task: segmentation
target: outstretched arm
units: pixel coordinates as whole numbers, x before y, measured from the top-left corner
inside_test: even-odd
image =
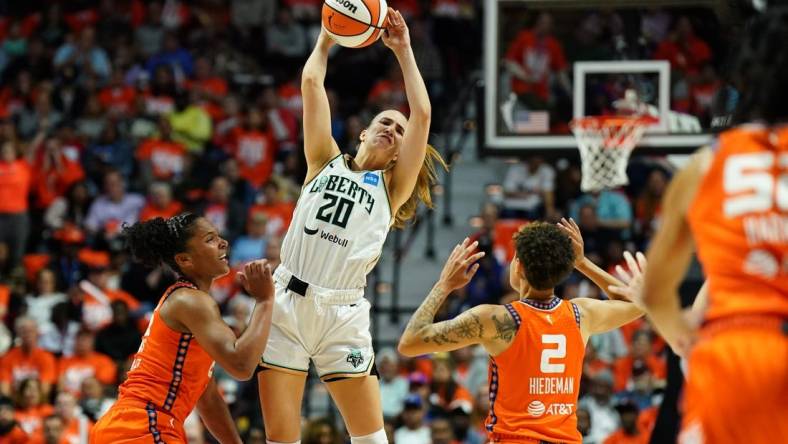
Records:
[[[387,29],[382,38],[384,43],[393,51],[402,70],[410,113],[402,141],[402,146],[396,162],[392,170],[392,177],[390,183],[390,191],[392,207],[396,210],[406,202],[413,192],[422,164],[425,158],[431,119],[431,106],[427,90],[418,68],[410,43],[409,32],[404,20],[399,12],[389,8],[387,19]]]
[[[196,405],[199,414],[203,422],[208,430],[218,442],[223,444],[228,443],[242,443],[234,422],[226,403],[219,393],[215,380],[211,379],[208,385]]]
[[[673,178],[666,192],[662,207],[663,219],[648,251],[648,259],[651,264],[645,275],[643,302],[648,314],[657,330],[670,345],[676,354],[681,355],[686,353],[693,340],[694,331],[682,314],[678,290],[689,266],[694,248],[691,234],[686,217],[691,202],[696,194],[700,182],[711,159],[711,151],[704,149],[694,156],[690,163]]]
[[[307,171],[306,182],[309,182],[328,161],[341,153],[331,134],[331,120],[329,103],[324,84],[327,69],[328,53],[333,42],[322,28],[317,42],[302,71],[301,88],[303,103],[303,116],[304,150],[307,163]]]

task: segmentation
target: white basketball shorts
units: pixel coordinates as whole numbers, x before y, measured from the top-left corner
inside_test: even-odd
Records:
[[[261,366],[275,370],[296,374],[307,374],[310,360],[314,363],[318,375],[324,382],[336,378],[369,376],[374,360],[374,353],[371,340],[369,312],[370,304],[363,296],[350,303],[339,304],[330,294],[307,291],[307,297],[291,291],[281,279],[275,279],[275,304],[272,317],[272,323],[267,345],[261,360]]]

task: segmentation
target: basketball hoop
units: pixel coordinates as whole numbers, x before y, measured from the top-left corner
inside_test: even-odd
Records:
[[[585,192],[614,188],[629,183],[626,171],[628,160],[632,151],[642,137],[646,128],[659,120],[650,116],[592,116],[575,119],[569,124],[576,138],[580,152],[582,165],[581,169],[582,173],[581,189]]]

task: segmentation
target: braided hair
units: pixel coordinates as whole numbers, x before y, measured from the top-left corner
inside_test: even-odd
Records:
[[[175,260],[175,255],[186,251],[186,243],[193,233],[195,223],[199,216],[191,213],[184,213],[167,219],[159,217],[143,222],[137,222],[130,226],[124,225],[123,232],[127,245],[134,259],[148,267],[155,268],[164,263],[178,274],[182,274]]]
[[[741,41],[734,69],[734,81],[740,93],[738,104],[734,119],[738,123],[760,120],[770,124],[786,121],[788,114],[786,106],[788,102],[788,82],[784,77],[788,69],[788,6],[775,6],[767,9],[748,23]]]

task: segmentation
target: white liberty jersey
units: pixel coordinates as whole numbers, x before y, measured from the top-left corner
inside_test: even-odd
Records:
[[[282,244],[281,257],[283,267],[301,280],[319,287],[342,290],[363,288],[366,284],[366,276],[378,261],[392,221],[391,209],[382,171],[354,171],[350,169],[344,156],[340,155],[331,160],[303,189],[294,212],[293,218]]]

